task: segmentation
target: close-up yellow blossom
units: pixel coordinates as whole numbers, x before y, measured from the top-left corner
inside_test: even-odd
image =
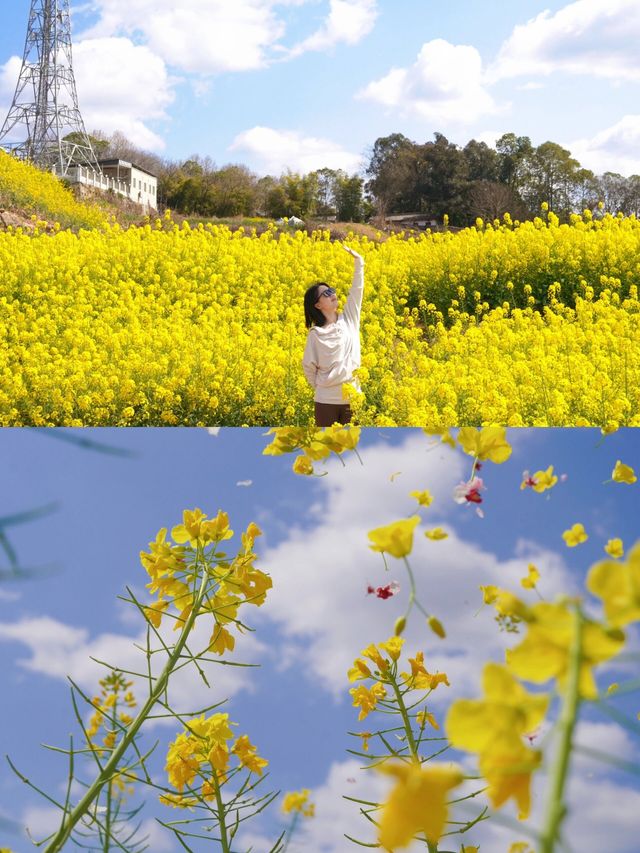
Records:
[[[619,460],[617,460],[611,476],[611,478],[614,482],[628,484],[634,484],[637,480],[637,476],[636,476],[633,468],[623,463]]]
[[[488,460],[499,464],[504,462],[511,456],[512,448],[506,438],[506,431],[504,427],[496,426],[477,428],[469,427],[461,427],[457,438],[464,451],[482,461]]]
[[[484,665],[482,681],[485,698],[476,700],[460,699],[452,703],[445,722],[445,728],[451,744],[457,748],[481,754],[492,749],[495,741],[516,749],[523,736],[535,730],[541,723],[548,709],[550,698],[547,694],[529,693],[505,666],[495,663],[488,663]]]
[[[611,626],[622,627],[640,619],[640,541],[631,550],[625,562],[602,561],[592,566],[587,576],[586,586],[589,591],[602,600],[606,618]]]
[[[581,523],[574,523],[571,528],[563,532],[562,537],[564,540],[567,547],[574,547],[587,541],[588,537],[584,527]]]
[[[536,585],[540,578],[540,573],[538,569],[532,564],[528,564],[528,574],[520,580],[520,583],[523,588],[530,589],[534,589]]]
[[[526,636],[515,648],[507,649],[506,656],[508,667],[520,678],[536,683],[543,683],[553,678],[557,680],[558,688],[562,691],[566,683],[575,630],[573,613],[565,603],[554,603],[540,602],[530,607]],[[598,693],[592,668],[619,654],[624,644],[624,634],[618,628],[607,628],[592,620],[585,620],[582,629],[582,639],[579,678],[579,693],[585,699],[595,699]]]
[[[487,794],[494,808],[499,808],[510,799],[514,799],[518,807],[518,816],[522,821],[529,816],[531,804],[531,775],[541,765],[542,755],[540,751],[529,749],[522,743],[509,743],[508,745],[501,741],[496,741],[492,748],[480,754],[479,763],[480,772],[489,784]]]
[[[452,702],[445,723],[447,736],[454,747],[478,754],[480,771],[489,784],[488,795],[494,807],[498,808],[510,798],[515,798],[522,818],[529,814],[531,774],[540,764],[541,754],[526,747],[522,737],[535,730],[543,720],[548,708],[550,699],[549,695],[528,693],[505,666],[489,662],[483,669],[484,699],[474,700],[460,699]]]
[[[540,493],[552,488],[558,482],[558,478],[553,472],[553,464],[545,470],[539,470],[529,477],[525,478],[521,484],[521,490],[530,485],[533,491]]]
[[[609,539],[604,547],[605,552],[611,556],[615,558],[620,558],[624,556],[624,548],[623,541],[619,538],[613,538]]]
[[[427,507],[430,506],[433,501],[433,497],[427,489],[422,491],[414,491],[410,492],[410,496],[415,498],[419,505]]]
[[[379,822],[379,841],[383,848],[390,850],[408,846],[416,833],[423,832],[431,842],[436,843],[444,832],[448,813],[447,803],[450,790],[460,784],[464,778],[462,770],[457,765],[430,763],[423,767],[418,762],[387,762],[379,766],[379,770],[394,778],[396,783],[383,806]]]
[[[369,547],[373,550],[386,553],[398,558],[404,557],[411,553],[413,546],[413,536],[415,528],[420,522],[420,516],[413,516],[408,519],[403,519],[382,527],[369,531],[368,536],[372,543]]]
[[[440,527],[436,527],[429,530],[425,531],[425,536],[429,539],[433,541],[440,541],[448,538],[448,533]]]

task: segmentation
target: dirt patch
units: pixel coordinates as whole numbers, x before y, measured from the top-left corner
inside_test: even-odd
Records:
[[[8,230],[10,227],[14,229],[20,227],[26,230],[33,230],[36,224],[32,221],[30,216],[25,213],[13,210],[9,210],[0,208],[0,230]]]

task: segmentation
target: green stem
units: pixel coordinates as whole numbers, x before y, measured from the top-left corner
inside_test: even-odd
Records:
[[[300,813],[297,811],[293,813],[293,818],[291,824],[286,834],[285,842],[283,847],[281,853],[286,853],[290,843],[291,839],[296,828]]]
[[[229,843],[227,836],[227,829],[225,821],[225,809],[221,794],[220,787],[216,770],[213,771],[212,779],[214,783],[216,801],[218,812],[218,822],[220,830],[220,840],[222,853],[230,853]]]
[[[400,713],[402,718],[407,739],[411,752],[412,757],[415,761],[419,761],[419,752],[414,738],[410,720],[408,714],[402,695],[394,677],[391,677],[390,682],[394,692]]]
[[[180,658],[184,646],[200,609],[209,578],[206,570],[204,570],[200,587],[193,609],[186,622],[161,674],[150,691],[149,697],[119,744],[114,750],[110,758],[96,779],[89,787],[77,805],[62,822],[53,839],[45,849],[45,853],[56,853],[61,850],[76,825],[98,797],[105,783],[109,782],[117,769],[119,763],[158,700],[162,697],[173,669]]]
[[[564,799],[564,790],[567,779],[573,743],[573,736],[577,721],[580,704],[579,686],[582,657],[582,637],[583,617],[577,605],[574,612],[574,630],[573,641],[570,649],[569,668],[558,727],[559,743],[551,771],[546,815],[539,853],[553,853],[563,820],[566,816],[567,808]]]

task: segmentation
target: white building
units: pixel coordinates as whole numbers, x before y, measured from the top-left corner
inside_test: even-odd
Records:
[[[93,187],[103,190],[110,190],[126,197],[138,204],[148,211],[157,209],[157,177],[143,168],[132,163],[119,159],[99,160],[102,174],[83,166],[71,166],[65,177],[71,182]]]

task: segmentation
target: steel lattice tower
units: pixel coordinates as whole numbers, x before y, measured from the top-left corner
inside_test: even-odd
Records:
[[[88,166],[99,172],[99,167],[79,110],[72,61],[72,47],[69,0],[31,0],[28,26],[21,69],[12,104],[0,132],[0,146],[44,168],[54,169],[59,176],[64,176],[72,165]],[[16,137],[21,128],[24,141],[16,143],[7,142],[7,137]],[[71,139],[64,138],[73,133]]]

